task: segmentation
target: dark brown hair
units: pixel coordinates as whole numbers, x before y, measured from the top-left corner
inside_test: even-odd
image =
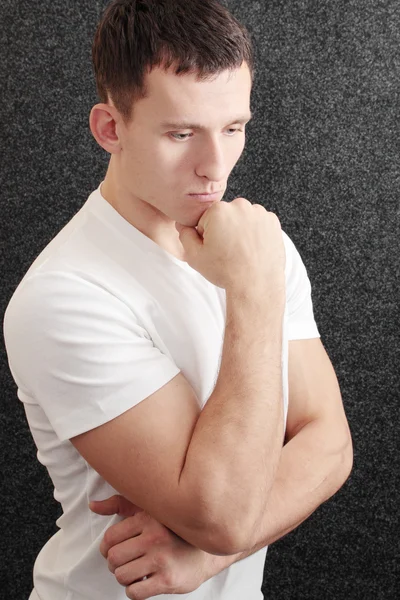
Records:
[[[133,105],[136,100],[146,97],[145,76],[155,67],[161,67],[167,70],[173,66],[176,74],[196,73],[199,80],[211,79],[225,70],[236,70],[245,61],[254,77],[254,59],[252,43],[248,32],[218,0],[115,0],[106,7],[97,29],[93,43],[92,54],[97,90],[101,102],[106,103],[111,99],[127,125],[133,117]]]

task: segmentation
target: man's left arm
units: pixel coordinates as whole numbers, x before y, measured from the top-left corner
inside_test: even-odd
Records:
[[[297,527],[340,488],[349,476],[352,466],[352,441],[335,372],[320,339],[298,340],[289,342],[289,403],[285,442],[281,455],[274,485],[271,490],[259,528],[259,537],[248,551],[234,556],[220,556],[208,555],[179,539],[161,525],[150,518],[149,525],[158,531],[165,543],[165,552],[172,556],[167,570],[173,575],[176,563],[181,576],[184,555],[189,563],[185,581],[190,585],[191,579],[196,582],[193,588],[228,567],[276,541]],[[109,566],[122,585],[128,585],[137,575],[132,559],[137,555],[139,542],[136,518],[131,518],[111,527],[107,532],[102,544],[102,554],[109,559]],[[127,517],[139,510],[119,495],[91,506],[99,514],[118,514]],[[191,574],[191,570],[196,574],[196,579]],[[139,555],[144,552],[141,547]]]
[[[260,534],[252,549],[234,557],[215,557],[216,568],[228,566],[281,538],[301,524],[323,503],[339,490],[351,473],[353,457],[351,436],[344,410],[339,387],[334,370],[320,339],[289,341],[289,404],[285,443],[282,451],[275,481],[268,499],[266,509],[259,529]]]

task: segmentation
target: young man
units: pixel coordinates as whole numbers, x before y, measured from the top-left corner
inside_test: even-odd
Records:
[[[92,109],[89,125],[96,140],[112,156],[106,176],[81,209],[34,262],[11,299],[5,318],[5,336],[10,366],[38,451],[38,459],[47,467],[63,510],[58,532],[44,547],[35,562],[33,600],[110,600],[184,594],[192,600],[255,600],[262,597],[260,590],[266,546],[296,527],[343,484],[352,468],[351,440],[335,374],[321,343],[313,315],[309,280],[300,256],[273,214],[243,198],[227,203],[222,201],[230,174],[245,146],[245,124],[249,121],[253,66],[251,45],[246,31],[216,0],[118,0],[107,7],[92,46],[95,72],[101,102]]]

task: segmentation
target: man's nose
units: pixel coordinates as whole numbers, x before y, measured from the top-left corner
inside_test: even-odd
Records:
[[[227,159],[221,142],[213,139],[203,146],[201,156],[198,157],[197,162],[196,174],[200,177],[206,177],[211,181],[218,182],[223,180],[226,178],[227,166]]]

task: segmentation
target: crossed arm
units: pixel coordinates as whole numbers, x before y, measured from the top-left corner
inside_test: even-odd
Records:
[[[259,534],[253,545],[242,552],[229,556],[219,556],[205,552],[180,539],[143,512],[108,529],[100,549],[109,561],[109,566],[121,584],[127,586],[127,597],[147,598],[158,593],[181,593],[194,590],[204,581],[236,562],[279,539],[298,526],[341,487],[349,475],[352,467],[352,443],[336,377],[329,359],[319,339],[293,341],[289,343],[289,406],[285,444],[281,453],[275,477],[258,530]],[[165,555],[159,568],[162,576],[148,581],[141,581],[136,555],[142,556],[137,544],[146,544],[146,537],[131,527],[149,532],[153,539],[158,536],[163,541],[156,546]],[[115,497],[110,501],[90,507],[101,514],[119,512],[124,516],[133,515],[137,509],[122,497]],[[177,571],[185,578],[184,582],[177,579]],[[186,557],[189,568],[181,568]],[[174,557],[179,557],[179,566],[174,561]]]

